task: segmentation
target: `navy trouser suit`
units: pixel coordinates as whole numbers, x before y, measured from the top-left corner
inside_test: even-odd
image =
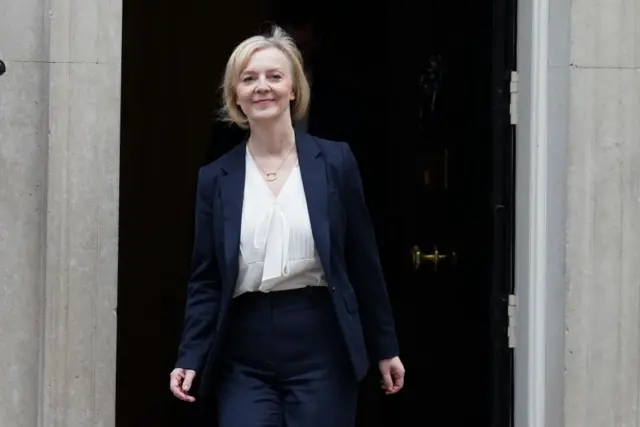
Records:
[[[305,192],[313,236],[329,287],[265,293],[248,293],[232,299],[237,279],[245,169],[245,145],[241,144],[200,170],[197,189],[195,235],[191,275],[188,285],[184,330],[176,367],[195,370],[200,379],[200,397],[214,393],[218,401],[220,427],[351,427],[354,423],[357,387],[372,363],[397,356],[399,352],[393,319],[371,222],[365,203],[358,167],[348,144],[320,139],[304,133],[296,133],[299,166]]]

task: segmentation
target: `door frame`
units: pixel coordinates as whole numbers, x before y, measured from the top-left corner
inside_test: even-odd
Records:
[[[520,0],[517,16],[517,49],[519,81],[518,96],[518,121],[516,125],[515,290],[517,298],[516,325],[516,346],[514,351],[515,377],[514,427],[564,426],[564,342],[565,282],[564,278],[565,252],[566,153],[568,124],[570,0]]]

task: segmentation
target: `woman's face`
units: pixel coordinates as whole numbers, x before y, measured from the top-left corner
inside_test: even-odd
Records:
[[[276,48],[267,48],[255,52],[250,59],[245,69],[241,72],[236,89],[236,102],[251,122],[272,120],[280,118],[284,114],[290,114],[290,101],[294,99],[291,66],[288,59],[283,52]]]

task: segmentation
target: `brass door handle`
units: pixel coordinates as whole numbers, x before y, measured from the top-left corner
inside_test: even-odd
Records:
[[[433,251],[434,252],[425,254],[421,250],[419,246],[415,245],[412,249],[412,258],[414,267],[417,271],[424,262],[431,262],[433,265],[434,271],[437,271],[437,268],[440,262],[444,260],[449,259],[453,265],[457,259],[457,255],[455,251],[449,255],[441,253],[435,245]]]

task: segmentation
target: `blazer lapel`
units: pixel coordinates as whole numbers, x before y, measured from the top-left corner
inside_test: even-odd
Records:
[[[330,230],[328,218],[328,194],[325,162],[319,147],[309,134],[301,132],[296,132],[296,136],[299,165],[304,188],[313,236],[318,254],[320,258],[326,277],[330,277]]]
[[[240,237],[244,192],[246,161],[245,143],[242,143],[232,149],[230,155],[222,166],[222,170],[226,173],[221,178],[221,194],[222,208],[224,223],[223,227],[224,233],[224,250],[226,265],[227,279],[232,286],[237,279],[238,269],[238,260],[240,241]]]

